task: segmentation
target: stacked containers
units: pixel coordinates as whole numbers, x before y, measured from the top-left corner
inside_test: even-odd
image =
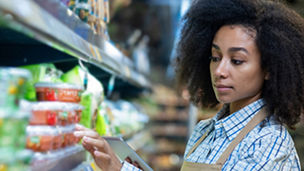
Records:
[[[78,143],[80,139],[76,139],[73,135],[73,132],[75,128],[75,124],[79,122],[80,120],[83,107],[79,104],[83,88],[80,86],[70,84],[62,83],[37,83],[35,85],[37,100],[40,102],[33,103],[32,108],[32,115],[29,121],[29,125],[27,129],[27,148],[37,152],[44,152],[61,149],[61,148],[74,145]]]

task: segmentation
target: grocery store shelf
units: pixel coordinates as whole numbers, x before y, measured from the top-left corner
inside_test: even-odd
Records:
[[[177,112],[173,114],[169,114],[165,112],[160,112],[158,115],[154,116],[151,118],[152,122],[157,122],[157,123],[161,122],[165,123],[172,122],[179,123],[179,122],[183,123],[183,122],[187,123],[188,119],[188,117],[189,117],[187,112],[185,111],[183,112]]]
[[[41,7],[35,2],[31,0],[0,0],[0,26],[1,61],[0,59],[1,65],[8,65],[12,66],[29,64],[34,63],[48,62],[65,61],[80,59],[86,62],[94,65],[111,75],[115,75],[119,78],[137,87],[144,88],[150,88],[150,83],[143,75],[135,71],[127,58],[113,45],[110,42],[100,38],[97,45],[92,43],[82,37]],[[59,15],[63,13],[69,16],[74,17],[73,20],[77,20],[72,12],[68,9],[62,10],[62,8],[55,8],[55,13]],[[95,38],[90,33],[90,40]],[[59,1],[51,0],[55,3],[59,3]]]
[[[76,146],[69,147],[53,152],[42,154],[44,153],[35,153],[34,156],[34,160],[32,165],[31,168],[32,171],[38,171],[42,170],[49,171],[61,171],[70,170],[75,168],[84,161],[86,157],[85,150],[80,145],[76,145]]]

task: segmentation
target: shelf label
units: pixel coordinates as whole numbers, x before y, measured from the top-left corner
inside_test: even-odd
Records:
[[[89,46],[91,53],[94,59],[95,58],[96,60],[96,57],[95,50],[94,50],[92,45],[90,43]]]
[[[99,52],[98,48],[95,48],[95,51],[97,55],[98,61],[102,62],[102,57]]]

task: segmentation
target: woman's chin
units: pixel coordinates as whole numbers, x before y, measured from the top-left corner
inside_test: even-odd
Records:
[[[228,98],[222,98],[224,97],[221,98],[217,97],[218,102],[224,104],[231,103],[232,101],[232,99]]]

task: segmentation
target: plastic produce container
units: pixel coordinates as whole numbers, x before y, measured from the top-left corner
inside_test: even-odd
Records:
[[[61,135],[56,127],[46,126],[28,126],[26,130],[27,134],[27,138],[26,145],[27,148],[37,152],[46,152],[52,150],[58,149],[62,144],[62,138],[59,138]]]
[[[79,119],[78,120],[78,115],[82,116],[81,115],[81,114],[83,107],[80,105],[74,103],[54,102],[36,102],[38,103],[33,103],[32,108],[32,116],[31,116],[29,124],[32,125],[51,125],[49,126],[59,125],[63,126],[76,123]]]
[[[64,141],[62,145],[64,147],[71,146],[76,144],[80,142],[80,139],[74,136],[74,134],[73,134],[75,130],[75,125],[69,125],[71,126],[62,127],[63,137],[64,137]]]
[[[61,83],[46,83],[43,82],[35,84],[36,93],[38,101],[57,101],[68,102],[79,103],[81,99],[81,94],[83,90],[84,89],[80,86],[71,84]]]
[[[17,112],[4,115],[6,114],[1,113],[0,116],[0,148],[3,147],[10,147],[16,151],[16,150],[20,149],[24,149],[26,140],[26,127],[28,124],[28,120],[29,114],[27,113]]]
[[[1,81],[0,88],[0,110],[5,111],[15,111],[18,109],[20,98],[21,100],[24,96],[25,88],[25,82],[31,78],[31,76],[30,72],[24,69],[5,67],[0,67],[0,83]]]

